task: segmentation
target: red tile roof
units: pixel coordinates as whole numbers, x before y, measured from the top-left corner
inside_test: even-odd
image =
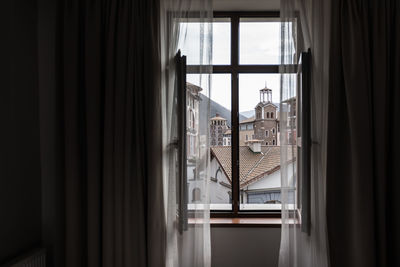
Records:
[[[255,182],[264,177],[264,175],[268,175],[280,169],[280,146],[262,146],[261,153],[253,153],[248,146],[240,146],[239,152],[240,176],[240,186],[241,188]],[[231,146],[216,146],[211,148],[211,155],[215,157],[223,169],[224,172],[230,182],[232,181],[231,160]]]

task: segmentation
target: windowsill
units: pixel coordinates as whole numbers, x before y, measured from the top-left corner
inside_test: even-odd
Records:
[[[213,227],[255,227],[276,228],[280,228],[281,226],[281,219],[279,218],[210,218],[210,226]],[[195,218],[189,218],[189,225],[192,225],[201,223],[201,219]]]

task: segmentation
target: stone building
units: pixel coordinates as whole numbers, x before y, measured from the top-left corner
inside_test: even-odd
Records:
[[[213,146],[223,146],[224,135],[228,129],[227,121],[226,119],[222,117],[217,113],[214,117],[210,119],[210,145]]]
[[[239,122],[239,144],[240,146],[244,146],[246,142],[247,141],[255,139],[254,132],[254,124],[255,118],[253,115],[253,117],[243,120]]]
[[[187,124],[186,126],[187,130],[187,157],[190,161],[190,159],[194,159],[198,156],[197,154],[197,148],[196,146],[199,133],[199,103],[201,99],[199,94],[202,89],[201,87],[188,83],[186,84],[187,88],[186,92]]]
[[[283,104],[285,108],[286,121],[285,130],[287,136],[286,137],[287,143],[292,145],[296,144],[297,136],[297,97],[293,97],[283,101]]]
[[[264,145],[277,145],[278,141],[278,133],[277,106],[272,103],[272,90],[266,87],[260,90],[260,101],[255,108],[254,134],[254,138],[258,140],[262,140]]]
[[[223,135],[223,146],[231,146],[231,131],[229,128]]]
[[[245,146],[239,146],[240,158],[239,156],[240,166],[239,178],[240,184],[240,202],[243,204],[278,204],[281,202],[280,151],[280,146],[268,146],[262,145],[260,140],[247,141]],[[210,175],[210,198],[211,204],[226,204],[231,203],[231,186],[232,182],[231,155],[232,151],[230,147],[217,146],[210,149],[211,154]],[[288,167],[289,181],[293,181],[293,167]],[[294,195],[290,194],[289,199],[291,204],[294,200]],[[281,208],[277,206],[274,208]],[[290,165],[295,163],[291,162]]]

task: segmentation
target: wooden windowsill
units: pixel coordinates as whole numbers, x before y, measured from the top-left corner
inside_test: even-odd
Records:
[[[213,227],[259,227],[276,228],[280,228],[281,226],[281,219],[279,218],[210,218],[210,226]],[[192,225],[201,223],[201,219],[189,218],[189,225]]]

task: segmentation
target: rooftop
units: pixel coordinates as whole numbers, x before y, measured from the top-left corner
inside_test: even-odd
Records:
[[[240,187],[242,188],[261,179],[264,175],[268,175],[280,169],[280,146],[261,146],[261,153],[255,153],[247,146],[240,146],[239,148],[240,158]],[[232,181],[231,156],[231,146],[216,146],[211,148],[211,153],[213,157],[216,157],[224,172],[230,182]]]
[[[198,92],[202,91],[202,88],[191,83],[187,82],[186,81],[186,85],[187,89],[190,89],[188,90],[194,93],[198,93]]]
[[[253,116],[249,118],[241,121],[240,120],[239,124],[250,123],[255,121],[255,117]]]
[[[226,119],[222,117],[218,114],[215,114],[217,115],[209,120],[221,120],[226,121]]]

